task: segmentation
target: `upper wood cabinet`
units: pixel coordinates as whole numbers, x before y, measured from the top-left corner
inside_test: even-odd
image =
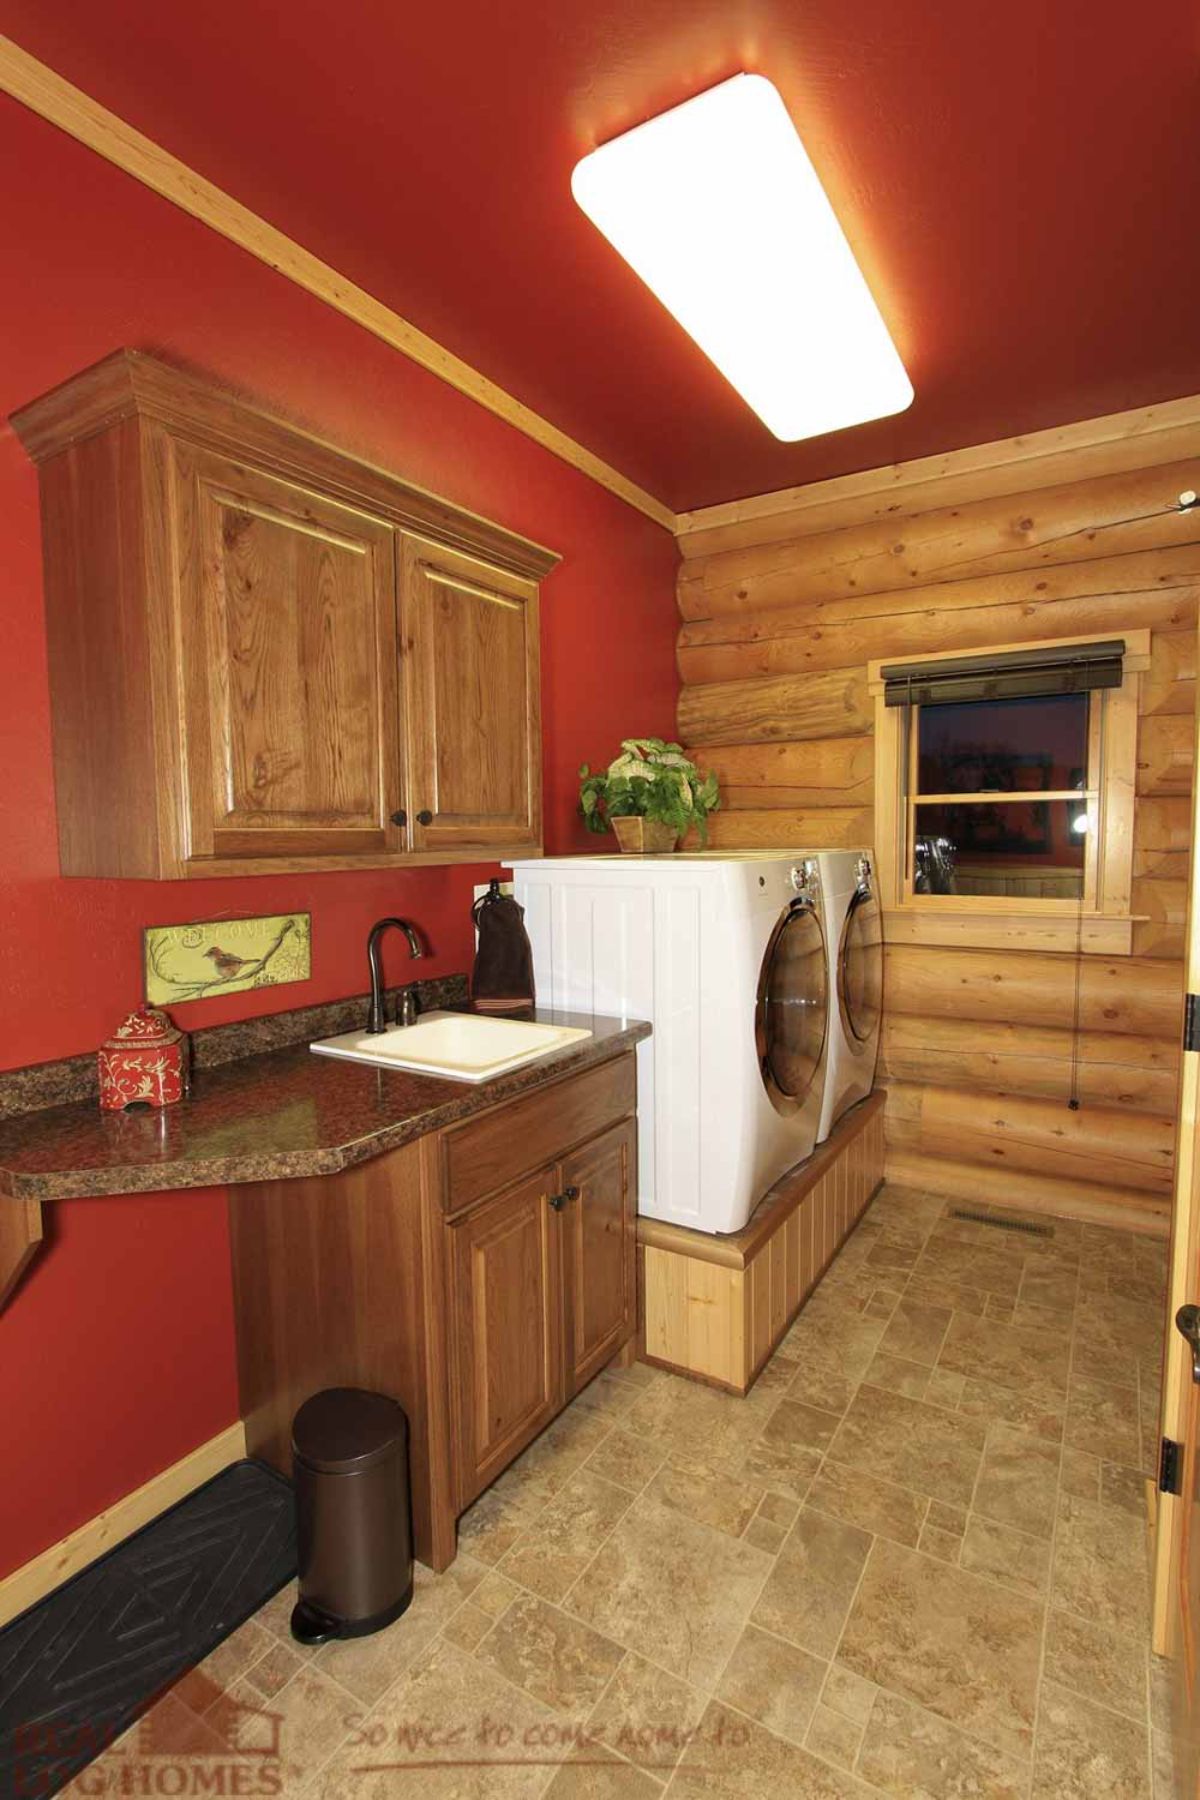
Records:
[[[14,428],[39,467],[60,853],[64,875],[171,877],[462,861],[539,848],[541,842],[538,587],[556,557],[141,353],[122,351],[13,416]]]
[[[402,557],[402,627],[407,671],[410,786],[416,804],[411,822],[414,848],[455,850],[467,845],[507,846],[541,843],[538,589],[536,584],[426,540],[405,536]]]

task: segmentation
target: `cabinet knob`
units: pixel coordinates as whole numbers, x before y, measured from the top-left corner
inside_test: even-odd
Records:
[[[563,1194],[553,1194],[548,1197],[548,1203],[551,1208],[556,1211],[561,1211],[565,1207],[567,1195]]]
[[[406,810],[402,809],[398,809],[391,814],[391,823],[398,827],[403,827],[407,825],[408,819]]]
[[[416,815],[418,823],[423,826],[427,826],[433,822],[433,813],[428,809],[422,809]]]
[[[568,1201],[573,1201],[579,1197],[579,1187],[571,1185],[564,1188],[563,1198]]]

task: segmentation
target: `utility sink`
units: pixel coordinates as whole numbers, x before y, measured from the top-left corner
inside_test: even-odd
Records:
[[[310,1044],[314,1053],[384,1067],[399,1068],[466,1082],[481,1082],[593,1036],[588,1029],[457,1013],[431,1012],[409,1027],[390,1026],[384,1034],[354,1032]]]

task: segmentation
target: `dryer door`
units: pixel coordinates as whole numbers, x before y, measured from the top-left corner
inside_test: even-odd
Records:
[[[851,1048],[867,1048],[874,1044],[879,1028],[882,1006],[882,950],[881,915],[877,899],[868,884],[859,888],[851,901],[843,926],[839,949],[837,986],[840,1016],[847,1041]]]
[[[808,898],[794,901],[778,921],[765,950],[758,988],[755,1027],[757,1053],[764,1086],[775,1109],[784,1115],[799,1110],[809,1095],[821,1069],[826,1037],[828,1007],[826,942],[818,915]]]

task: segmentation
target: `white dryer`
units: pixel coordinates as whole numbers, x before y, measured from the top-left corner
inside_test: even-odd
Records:
[[[820,1116],[828,1013],[828,964],[820,879],[816,858],[803,852],[677,854],[660,857],[588,856],[514,862],[514,888],[532,944],[538,1001],[553,1007],[650,1020],[654,1035],[638,1046],[639,1210],[649,1215],[714,1234],[739,1231],[768,1187],[813,1151]]]
[[[842,1114],[872,1091],[878,1057],[882,1012],[882,929],[871,851],[823,851],[820,856],[829,964],[828,989],[830,1010],[826,1070],[817,1142],[824,1142]]]

